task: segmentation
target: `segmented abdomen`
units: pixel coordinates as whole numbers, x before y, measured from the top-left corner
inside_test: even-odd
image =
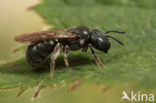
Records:
[[[55,47],[56,43],[55,41],[49,40],[51,41],[47,41],[40,43],[36,44],[32,44],[27,47],[26,58],[28,63],[33,67],[38,67],[47,57],[50,53],[52,53]]]

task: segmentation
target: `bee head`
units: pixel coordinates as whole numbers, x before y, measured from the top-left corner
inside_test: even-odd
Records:
[[[110,42],[109,38],[111,38],[120,44],[123,45],[123,43],[114,37],[107,35],[105,34],[108,34],[110,32],[125,33],[124,32],[114,31],[108,31],[105,33],[102,32],[96,29],[94,30],[92,30],[90,39],[91,43],[95,48],[104,52],[105,53],[107,53],[111,46],[111,42]]]

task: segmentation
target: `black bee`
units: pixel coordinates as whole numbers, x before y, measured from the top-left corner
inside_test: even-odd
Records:
[[[91,30],[87,27],[83,26],[79,26],[77,27],[71,28],[53,31],[45,31],[37,32],[26,34],[24,34],[20,36],[16,36],[15,39],[16,41],[21,42],[23,43],[28,42],[29,44],[27,48],[26,57],[27,62],[33,67],[35,68],[39,66],[47,57],[49,55],[52,53],[50,65],[50,79],[52,79],[53,73],[55,66],[55,61],[61,52],[64,52],[64,58],[65,64],[68,70],[71,72],[68,61],[68,51],[70,50],[74,51],[79,50],[81,49],[84,53],[85,52],[90,48],[91,52],[93,55],[98,65],[104,68],[99,58],[96,54],[93,48],[93,47],[105,53],[107,53],[111,46],[111,44],[109,38],[111,38],[118,42],[119,44],[123,45],[123,43],[117,39],[106,34],[113,32],[117,33],[121,33],[123,34],[125,32],[116,31],[112,31],[102,32],[96,29],[92,30]]]

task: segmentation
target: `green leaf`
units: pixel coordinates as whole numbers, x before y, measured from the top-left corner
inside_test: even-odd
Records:
[[[111,34],[122,41],[126,44],[122,47],[112,40],[112,46],[108,54],[96,50],[97,55],[98,55],[106,68],[102,69],[96,64],[89,50],[86,54],[79,51],[70,52],[69,57],[69,62],[73,72],[69,73],[65,67],[62,54],[57,60],[56,68],[53,79],[51,81],[47,79],[49,75],[49,67],[44,68],[40,70],[35,70],[30,67],[25,61],[25,57],[18,60],[0,66],[0,88],[11,88],[21,86],[25,88],[30,87],[37,85],[55,84],[60,85],[63,83],[71,83],[76,80],[80,78],[82,79],[84,83],[95,83],[109,85],[113,86],[118,85],[125,83],[133,83],[137,87],[142,88],[155,89],[156,85],[156,52],[156,48],[155,44],[156,38],[156,21],[155,16],[156,18],[155,10],[156,4],[154,0],[147,1],[145,0],[136,0],[138,1],[130,0],[72,0],[44,0],[41,4],[34,8],[47,22],[55,27],[52,29],[58,29],[74,27],[80,25],[84,25],[89,27],[92,29],[98,29],[102,31],[113,30],[122,30],[126,32],[126,35]],[[48,59],[46,64],[49,65]]]

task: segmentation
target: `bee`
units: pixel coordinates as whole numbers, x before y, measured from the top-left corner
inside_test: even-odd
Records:
[[[53,76],[53,74],[55,67],[55,61],[62,51],[63,53],[64,51],[64,59],[66,67],[70,72],[72,71],[69,66],[68,59],[68,52],[69,50],[74,51],[81,50],[85,53],[88,49],[89,48],[98,65],[103,68],[105,68],[104,67],[101,61],[94,51],[94,48],[101,51],[105,53],[107,53],[111,46],[111,43],[109,39],[110,38],[114,40],[119,43],[119,44],[124,45],[123,43],[114,37],[106,34],[108,34],[112,32],[117,33],[123,34],[126,32],[118,31],[111,31],[103,32],[97,29],[91,30],[87,27],[83,26],[78,26],[72,28],[50,31],[43,31],[25,34],[18,36],[14,37],[15,41],[23,43],[29,43],[27,47],[26,54],[26,60],[30,66],[31,66],[34,68],[38,68],[39,65],[52,53],[51,57],[50,68],[50,74],[49,79],[51,80]]]

